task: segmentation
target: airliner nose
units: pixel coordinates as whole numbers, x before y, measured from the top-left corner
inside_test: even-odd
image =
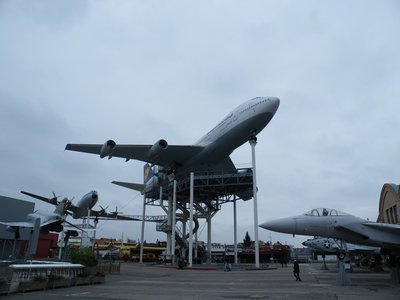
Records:
[[[274,106],[277,110],[280,104],[280,99],[277,97],[271,97],[270,100],[273,106]]]
[[[295,232],[295,221],[292,219],[286,218],[282,218],[284,219],[279,219],[265,222],[259,225],[262,228],[273,231],[285,233],[289,233],[291,234]]]

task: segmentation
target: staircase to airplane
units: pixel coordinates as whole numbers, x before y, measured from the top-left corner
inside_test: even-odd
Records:
[[[190,236],[190,233],[183,234],[183,233],[179,228],[178,226],[175,226],[175,240],[178,246],[183,250],[188,248],[188,244],[187,241]],[[177,214],[177,221],[185,222],[189,219],[190,215],[190,213],[186,208],[179,204],[177,204],[177,208],[182,212],[181,214]],[[165,219],[156,226],[156,230],[168,233],[170,232],[170,229],[168,225],[168,221],[169,220]],[[199,222],[197,217],[193,215],[193,219],[194,225],[192,233],[195,234],[199,228]]]

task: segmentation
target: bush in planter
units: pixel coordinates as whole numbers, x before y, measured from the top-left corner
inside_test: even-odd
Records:
[[[8,283],[8,281],[6,277],[1,276],[0,279],[0,288],[7,285]]]
[[[74,248],[70,250],[69,257],[72,263],[74,263],[81,264],[85,266],[82,276],[86,277],[94,274],[96,270],[96,267],[98,263],[98,261],[92,249],[90,248]]]
[[[0,276],[0,295],[7,294],[8,294],[10,286],[8,279],[4,276]]]
[[[81,264],[87,267],[93,267],[97,265],[98,261],[92,249],[90,248],[74,248],[70,250],[69,257],[72,263]]]

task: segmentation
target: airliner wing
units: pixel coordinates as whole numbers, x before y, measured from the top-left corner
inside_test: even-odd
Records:
[[[112,151],[111,156],[116,157],[139,160],[164,167],[170,167],[178,165],[183,165],[189,161],[192,157],[196,155],[205,148],[201,146],[187,145],[168,145],[168,147],[155,156],[150,156],[148,155],[150,148],[154,145],[119,145],[117,144]],[[65,150],[66,150],[96,154],[100,155],[103,144],[67,144]]]

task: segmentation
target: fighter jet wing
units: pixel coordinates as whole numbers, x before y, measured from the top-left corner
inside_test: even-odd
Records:
[[[16,227],[33,228],[34,226],[35,225],[31,222],[21,221],[23,222],[4,222],[0,221],[0,224],[3,225],[11,227]]]
[[[172,167],[178,165],[183,165],[205,148],[201,146],[187,145],[170,145],[155,155],[149,155],[149,151],[153,145],[118,145],[117,143],[110,153],[110,157],[116,157],[139,160],[164,167]],[[65,150],[89,153],[101,155],[102,144],[67,144]]]
[[[339,231],[346,232],[347,232],[355,236],[357,236],[362,239],[369,239],[369,237],[364,234],[363,234],[359,232],[355,229],[349,228],[351,227],[339,226],[335,226],[335,229]]]
[[[383,231],[389,232],[391,233],[400,234],[400,225],[396,224],[381,223],[371,222],[364,222],[363,225],[376,229]]]

